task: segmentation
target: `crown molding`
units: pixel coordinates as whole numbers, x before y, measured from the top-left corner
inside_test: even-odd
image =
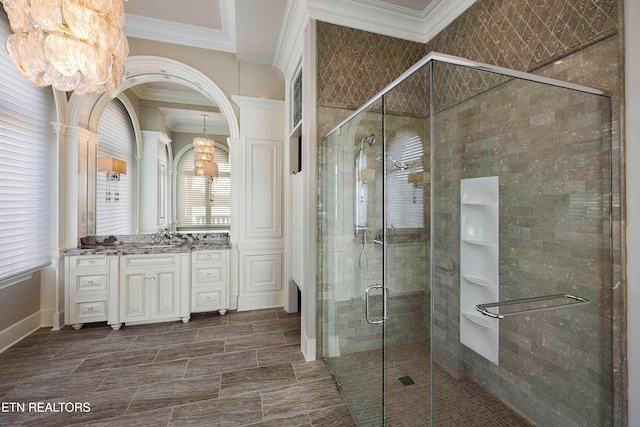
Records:
[[[400,6],[393,5],[377,0],[306,0],[309,18],[370,32],[425,44],[473,4],[478,0],[436,0],[420,12]]]
[[[131,14],[127,14],[125,18],[124,32],[127,37],[137,38],[213,50],[236,53],[235,26],[235,11],[233,0],[219,1],[222,26],[220,30],[150,18]]]
[[[479,0],[457,0],[451,1],[437,0],[431,5],[427,8],[428,10],[424,20],[424,43],[429,41],[461,15],[470,7]]]
[[[261,98],[249,97],[236,95],[232,95],[232,101],[242,109],[269,110],[284,110],[285,102],[281,100],[277,100]]]
[[[309,18],[305,0],[290,0],[287,5],[284,20],[281,29],[274,57],[273,66],[281,70],[286,80],[291,80],[294,74],[298,68],[302,57],[303,47],[303,34]]]
[[[191,92],[193,93],[170,90],[151,88],[143,84],[139,84],[130,88],[138,97],[138,98],[150,101],[169,103],[183,104],[204,106],[211,107],[213,103],[207,97],[200,93]]]
[[[175,123],[172,127],[168,126],[171,131],[179,133],[202,134],[202,126],[194,124],[182,124],[176,125]],[[222,126],[207,126],[207,135],[211,137],[211,135],[215,135],[228,136],[230,132],[228,127]]]
[[[413,9],[397,5],[392,4],[381,0],[353,0],[354,2],[359,3],[370,5],[386,11],[391,12],[399,13],[412,16],[423,19],[427,16],[430,10],[438,3],[442,2],[444,0],[433,0],[421,11],[417,11]]]

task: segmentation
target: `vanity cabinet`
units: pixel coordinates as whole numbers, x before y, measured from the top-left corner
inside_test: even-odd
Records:
[[[107,322],[116,331],[125,323],[129,325],[178,320],[189,322],[191,312],[217,311],[223,315],[229,307],[229,256],[227,250],[204,250],[175,253],[171,252],[121,255],[70,255],[65,257],[66,269],[66,285],[67,308],[65,312],[65,322],[78,329],[88,322]]]
[[[128,255],[122,256],[120,261],[119,296],[120,320],[128,324],[147,323],[174,320],[179,318],[186,323],[190,318],[188,306],[188,290],[185,297],[184,289],[188,289],[187,280],[183,280],[181,264],[184,257],[189,258],[189,254],[169,254],[137,255]]]
[[[90,256],[72,256],[66,257],[68,307],[66,311],[66,323],[72,325],[76,329],[82,328],[83,323],[105,321],[116,330],[120,328],[121,324],[119,320],[117,303],[113,303],[113,295],[117,295],[118,279],[118,256],[92,255]]]
[[[229,266],[229,259],[227,251],[222,250],[215,250],[211,251],[193,251],[191,261],[191,312],[204,312],[217,310],[221,315],[225,314],[229,306],[228,282]]]

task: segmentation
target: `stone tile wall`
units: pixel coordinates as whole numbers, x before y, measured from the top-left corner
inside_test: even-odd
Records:
[[[324,23],[318,23],[318,132],[321,136],[428,52],[437,51],[523,71],[533,72],[602,89],[612,94],[611,118],[612,122],[611,142],[613,206],[613,284],[621,280],[621,245],[620,208],[624,204],[620,192],[622,163],[619,131],[619,41],[617,35],[618,1],[612,0],[480,0],[429,43],[422,45]],[[601,291],[604,269],[597,274],[581,275],[584,282],[579,288],[594,296],[599,317],[595,320],[580,309],[579,324],[571,323],[561,315],[557,318],[546,315],[527,320],[527,328],[504,326],[501,336],[501,352],[513,353],[516,358],[500,362],[509,369],[499,368],[497,374],[468,353],[453,349],[447,354],[479,378],[490,378],[490,385],[504,395],[510,389],[512,403],[528,414],[543,413],[544,382],[557,381],[564,396],[550,402],[550,416],[574,426],[586,416],[599,425],[622,424],[624,399],[623,375],[610,376],[613,366],[619,374],[623,366],[624,285],[611,295]],[[580,184],[564,174],[567,193],[557,197],[554,213],[565,210],[560,229],[546,232],[547,239],[519,223],[528,221],[530,213],[541,216],[538,222],[544,225],[547,212],[536,205],[523,208],[517,205],[504,212],[512,223],[501,228],[501,251],[510,256],[501,260],[501,273],[518,285],[515,290],[524,290],[526,281],[533,278],[549,289],[554,288],[552,274],[564,271],[570,265],[562,265],[543,276],[535,268],[552,260],[582,268],[585,273],[603,258],[602,239],[609,239],[604,230],[599,233],[591,226],[581,230],[569,229],[595,213],[592,206],[608,202],[597,196],[578,195],[570,192],[593,190],[594,180]],[[465,173],[483,173],[495,165],[497,154],[508,160],[521,153],[495,153],[490,128],[483,133],[466,125],[463,139],[471,152],[450,153],[444,174],[456,175],[464,162]],[[438,111],[460,108],[456,103],[504,82],[457,69],[452,78],[440,82],[436,96]],[[534,153],[527,160],[498,166],[499,173],[507,173],[509,167],[518,180],[532,180],[552,191],[554,184],[542,181],[550,170],[546,160],[537,157],[548,151],[557,154],[557,148],[547,140],[527,146]],[[449,333],[453,344],[458,342],[456,323],[449,323],[449,319],[457,318],[458,293],[436,289],[434,334],[443,340]],[[426,118],[427,103],[419,95],[427,90],[417,81],[397,91],[395,101],[387,105],[387,112],[415,118]],[[447,250],[457,246],[455,236],[434,236],[435,244],[448,249],[434,254],[439,283],[457,287],[457,262]],[[569,378],[577,378],[577,387],[591,394],[582,398],[601,403],[600,410],[612,406],[613,418],[604,415],[596,416],[581,406],[579,394],[564,386]],[[587,341],[575,340],[572,334],[557,331],[560,323],[573,332],[596,331],[596,355],[583,353]],[[593,170],[597,145],[575,143],[576,155],[583,156],[586,169]],[[459,232],[454,213],[444,214],[436,221],[439,226],[449,221],[455,235]],[[565,363],[579,355],[588,367],[579,373]],[[561,255],[573,237],[587,244],[577,245],[568,258]],[[547,110],[534,119],[542,125],[555,118]],[[472,109],[465,113],[469,123],[478,118]],[[522,367],[533,361],[534,370],[524,375]],[[566,410],[567,404],[584,411],[578,414]],[[326,206],[320,197],[320,216],[326,214]],[[510,139],[508,133],[497,141],[503,145]],[[567,174],[571,165],[557,164]],[[608,348],[613,348],[613,358],[606,358]],[[578,113],[570,109],[558,115]],[[452,192],[450,203],[458,196]],[[319,152],[320,170],[323,156]]]
[[[431,345],[448,360],[454,362],[538,425],[589,426],[612,425],[611,284],[609,195],[610,185],[609,98],[516,80],[435,114],[434,221],[434,340]],[[459,299],[460,179],[498,175],[500,180],[499,261],[500,301],[562,293],[576,294],[593,301],[589,306],[509,318],[500,321],[499,367],[459,343]],[[435,63],[436,81],[447,78],[456,67]]]

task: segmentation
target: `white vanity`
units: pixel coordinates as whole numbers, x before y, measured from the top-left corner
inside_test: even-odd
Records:
[[[85,322],[106,322],[116,331],[124,324],[132,325],[137,324],[181,320],[188,323],[191,313],[214,311],[224,315],[229,307],[229,257],[226,245],[197,244],[157,245],[124,244],[112,247],[98,246],[94,249],[80,249],[67,251],[65,259],[65,288],[67,305],[64,322],[79,330]]]

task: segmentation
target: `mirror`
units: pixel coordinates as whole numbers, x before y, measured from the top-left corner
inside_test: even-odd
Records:
[[[191,149],[193,139],[203,134],[203,114],[207,115],[206,124],[206,134],[215,140],[219,149],[228,152],[227,138],[230,134],[226,118],[209,98],[189,85],[175,82],[168,75],[158,75],[143,79],[145,83],[139,83],[127,89],[107,105],[98,121],[98,133],[101,138],[96,154],[96,158],[113,158],[126,162],[126,173],[121,173],[118,180],[108,178],[108,172],[96,170],[95,185],[89,185],[89,200],[95,200],[95,235],[121,234],[152,233],[165,226],[176,231],[176,168],[181,157]]]

